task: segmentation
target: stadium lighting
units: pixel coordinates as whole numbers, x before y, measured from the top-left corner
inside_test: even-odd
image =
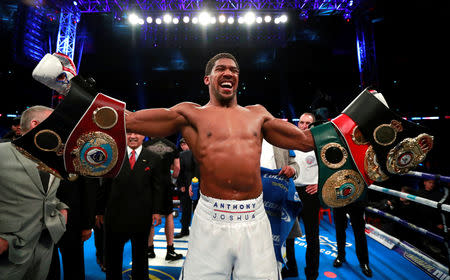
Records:
[[[159,25],[159,24],[163,23],[162,22],[161,18],[156,18],[155,21],[155,23]]]
[[[267,15],[264,17],[264,21],[267,23],[271,22],[272,19],[271,16]]]
[[[144,20],[141,18],[138,19],[138,24],[141,25],[145,24],[144,23]]]
[[[179,22],[179,18],[175,17],[172,19],[173,24],[178,24]]]
[[[190,20],[189,16],[184,16],[183,19],[184,24],[185,23],[189,23]]]
[[[226,19],[225,15],[220,15],[219,17],[219,21],[220,23],[224,23],[226,20]]]
[[[153,21],[152,17],[147,17],[146,19],[147,23],[151,24]]]
[[[278,17],[274,19],[274,23],[277,24],[281,23],[280,22],[280,18]]]
[[[199,15],[199,20],[200,24],[205,25],[209,23],[210,21],[210,15],[206,12],[201,12]]]
[[[281,23],[286,23],[288,18],[287,15],[284,14],[280,16],[279,19]]]
[[[172,16],[169,14],[165,14],[163,18],[164,23],[169,24],[172,22]]]
[[[255,21],[257,21],[255,22],[259,24],[262,23],[263,20],[262,17],[258,16],[259,17],[256,17]]]
[[[139,18],[136,14],[132,13],[132,15],[131,13],[128,19],[129,21],[132,25],[136,25],[138,23],[139,19]]]
[[[244,17],[244,21],[248,24],[250,25],[254,23],[255,21],[255,14],[252,12],[247,12]]]
[[[229,17],[227,21],[229,25],[230,24],[233,24],[234,22],[234,18],[233,17]]]

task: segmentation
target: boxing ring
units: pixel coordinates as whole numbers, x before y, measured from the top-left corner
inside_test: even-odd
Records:
[[[386,188],[372,184],[369,189],[412,201],[421,205],[433,208],[438,210],[441,217],[443,228],[443,236],[437,234],[429,230],[425,229],[393,215],[372,207],[367,207],[366,212],[373,213],[397,223],[403,227],[411,230],[436,241],[445,246],[447,264],[449,263],[450,254],[447,221],[445,214],[450,212],[450,205],[443,203],[448,201],[449,193],[447,188],[443,187],[444,192],[442,198],[438,201],[434,201],[410,194]],[[412,246],[405,241],[400,240],[384,232],[369,224],[366,224],[366,234],[378,241],[382,244],[391,249],[397,248],[397,251],[416,265],[434,279],[450,279],[449,272],[449,267],[440,263]],[[448,183],[450,182],[450,177],[419,172],[411,171],[404,175],[415,177],[421,179],[428,179]]]
[[[423,253],[410,244],[386,233],[371,224],[366,224],[366,234],[371,238],[367,238],[370,265],[373,271],[373,279],[432,279],[449,280],[448,267]],[[320,225],[320,251],[319,280],[326,279],[367,279],[360,270],[355,251],[355,243],[352,227],[347,227],[346,262],[341,268],[334,268],[332,264],[337,255],[337,251],[334,222],[330,224],[327,220],[321,220]],[[149,259],[149,269],[150,279],[178,279],[184,259],[170,263],[164,260],[166,243],[165,242],[164,228],[161,224],[155,231],[155,251],[158,256],[154,259]],[[442,214],[450,212],[450,205],[442,203],[449,193],[445,188],[444,198],[437,202],[375,185],[370,185],[371,190],[391,195],[395,197],[402,197],[420,204],[426,206],[440,210]],[[448,245],[448,239],[426,229],[417,226],[409,222],[369,206],[366,213],[372,213],[394,221],[402,226],[436,241]],[[104,279],[104,274],[100,270],[95,260],[95,248],[93,238],[85,242],[86,279]],[[304,236],[296,239],[295,246],[297,264],[299,269],[299,278],[286,278],[290,280],[304,279],[303,269],[305,264],[306,240]],[[131,257],[131,247],[129,242],[125,245],[123,267],[123,279],[130,279]],[[411,172],[406,175],[424,179],[437,179],[443,182],[449,182],[449,177],[416,172]],[[175,250],[185,256],[188,244],[188,237],[174,240]],[[176,233],[181,231],[180,216],[174,218]],[[445,216],[443,222],[445,232],[448,232]]]

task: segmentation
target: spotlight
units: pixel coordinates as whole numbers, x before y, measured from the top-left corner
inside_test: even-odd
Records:
[[[255,21],[255,14],[252,12],[247,12],[244,17],[244,21],[248,24],[250,25],[254,23]]]
[[[238,19],[238,23],[241,24],[242,24],[246,21],[245,20],[243,17],[239,17]]]
[[[262,17],[259,16],[255,18],[257,19],[255,20],[257,24],[258,22],[258,24],[262,23],[263,20]]]
[[[184,24],[185,23],[189,23],[190,20],[189,16],[184,16],[183,19]]]
[[[178,24],[179,22],[179,18],[174,17],[172,20],[173,24]]]
[[[271,22],[272,19],[271,16],[267,15],[264,17],[264,21],[267,23]]]
[[[210,17],[208,13],[206,12],[201,12],[199,16],[199,20],[200,24],[205,25],[209,23],[210,21]]]
[[[141,18],[138,19],[138,24],[141,25],[145,24],[144,23],[144,20]]]
[[[156,18],[155,21],[156,24],[160,25],[162,22],[161,18]]]
[[[128,18],[129,22],[133,25],[136,25],[138,23],[139,19],[139,18],[136,14],[132,13],[133,14],[130,14]]]
[[[214,17],[210,17],[209,22],[211,24],[215,24],[216,22],[216,18]]]
[[[224,15],[220,15],[219,17],[219,21],[220,23],[224,23],[226,21],[226,17]]]
[[[192,19],[192,23],[195,24],[197,24],[199,21],[197,17],[193,17]]]
[[[167,24],[171,23],[172,21],[172,16],[169,14],[165,14],[163,18],[163,21]]]
[[[153,22],[152,16],[151,18],[150,16],[146,18],[147,23],[149,23],[149,24]]]
[[[234,18],[233,17],[229,17],[227,21],[229,25],[230,24],[233,24],[234,22]]]
[[[278,17],[274,19],[274,23],[277,24],[281,23],[280,22],[280,18]]]
[[[288,18],[287,19],[287,15],[283,14],[284,15],[281,15],[279,19],[281,23],[286,23]]]

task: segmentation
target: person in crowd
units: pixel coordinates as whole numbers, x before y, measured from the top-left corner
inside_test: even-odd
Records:
[[[66,231],[54,248],[60,250],[63,267],[63,280],[85,280],[84,247],[84,242],[91,237],[95,221],[96,199],[96,194],[99,183],[99,179],[80,176],[74,181],[65,180],[61,181],[57,193],[57,197],[70,208],[68,212],[68,221]],[[56,249],[47,280],[60,279],[60,264],[58,251]]]
[[[47,277],[52,257],[54,244],[59,240],[66,230],[67,214],[68,206],[61,202],[56,196],[60,180],[54,176],[37,168],[37,164],[21,154],[10,142],[0,144],[0,231],[0,278],[6,280],[29,279],[43,280]],[[20,123],[21,128],[24,134],[40,124],[52,113],[53,109],[43,106],[37,105],[29,108],[22,113]]]
[[[307,152],[295,151],[295,158],[299,166],[300,171],[297,177],[294,181],[298,193],[303,205],[303,209],[300,213],[299,220],[302,219],[305,230],[305,236],[307,244],[305,258],[305,266],[304,271],[306,279],[317,279],[318,275],[320,246],[319,235],[319,215],[320,203],[318,195],[318,167],[314,151]],[[315,121],[315,116],[311,113],[305,112],[299,117],[298,127],[302,130],[307,130]],[[286,275],[291,277],[296,276],[295,272],[289,271],[285,271]],[[295,254],[292,255],[293,261],[295,261]]]
[[[16,117],[12,120],[11,129],[11,130],[4,135],[0,140],[0,142],[8,142],[12,141],[21,136],[22,133],[20,123],[20,117]]]
[[[174,186],[171,178],[177,178],[180,170],[180,166],[179,151],[174,143],[165,138],[153,137],[143,145],[146,147],[144,148],[160,156],[162,163],[161,173],[162,179],[162,184],[164,193],[163,198],[163,208],[161,213],[165,218],[164,224],[167,246],[167,250],[165,259],[168,261],[175,261],[183,258],[182,254],[176,253],[174,247],[174,239],[173,192]],[[148,238],[148,258],[155,258],[156,256],[154,249],[154,227],[152,227]]]
[[[106,279],[122,279],[122,267],[124,244],[131,239],[132,253],[132,279],[149,279],[147,251],[147,243],[150,227],[161,223],[162,202],[163,198],[162,189],[162,163],[160,158],[142,147],[144,136],[134,133],[127,133],[127,150],[128,160],[125,160],[117,178],[103,178],[103,188],[105,192],[99,202],[104,206],[99,209],[104,209],[105,245],[104,251],[106,271]]]
[[[180,142],[180,146],[182,150],[180,154],[180,171],[177,180],[177,184],[180,195],[180,202],[182,211],[181,222],[182,227],[180,233],[175,234],[174,238],[181,238],[189,235],[189,227],[191,222],[192,210],[192,201],[189,195],[189,187],[194,176],[196,166],[195,160],[192,153],[189,149],[189,147],[184,138],[181,138]]]
[[[288,178],[294,178],[299,172],[299,166],[295,159],[295,154],[288,150],[279,148],[270,144],[265,140],[263,139],[260,163],[262,167],[270,169],[280,169],[279,175],[283,175]],[[283,279],[287,277],[296,277],[298,274],[297,264],[295,258],[295,251],[294,246],[296,237],[302,236],[302,233],[297,219],[296,220],[286,240],[286,265],[283,267],[281,272]]]
[[[342,266],[346,262],[345,258],[346,254],[345,250],[346,244],[346,231],[348,224],[347,214],[349,215],[355,239],[356,253],[362,273],[368,277],[372,277],[372,271],[369,265],[369,257],[366,238],[364,214],[367,201],[361,200],[339,208],[333,208],[333,215],[335,223],[336,236],[337,242],[338,254],[332,265],[337,268]]]

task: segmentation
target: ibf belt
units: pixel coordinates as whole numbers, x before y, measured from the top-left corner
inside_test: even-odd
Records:
[[[433,137],[426,133],[425,128],[403,119],[392,111],[373,95],[378,92],[366,89],[342,112],[349,116],[358,126],[362,133],[372,146],[373,150],[368,153],[367,157],[373,157],[379,166],[379,171],[387,176],[406,173],[415,167],[425,159],[426,155],[431,149],[433,145]],[[369,154],[374,152],[374,155]]]
[[[107,96],[99,93],[71,133],[65,147],[64,153],[65,167],[68,173],[79,174],[86,176],[97,177],[115,177],[120,170],[125,156],[126,145],[125,122],[124,116],[125,103]]]
[[[333,208],[345,206],[359,199],[364,193],[366,184],[354,162],[347,146],[332,122],[327,123],[311,128],[316,147],[316,156],[318,160],[319,168],[319,178],[318,182],[319,192],[319,197],[322,202],[328,206]]]

